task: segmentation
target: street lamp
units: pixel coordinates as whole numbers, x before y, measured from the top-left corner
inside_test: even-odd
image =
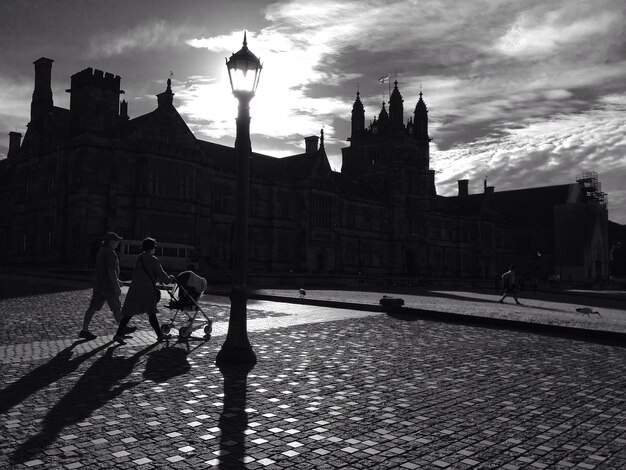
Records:
[[[236,122],[235,154],[237,167],[237,178],[236,209],[234,230],[232,287],[230,295],[231,305],[227,337],[216,358],[216,365],[256,363],[256,357],[247,336],[247,258],[249,179],[249,161],[251,153],[249,104],[256,91],[262,66],[259,59],[247,48],[246,32],[244,33],[243,48],[226,60],[232,92],[238,100],[238,116]]]

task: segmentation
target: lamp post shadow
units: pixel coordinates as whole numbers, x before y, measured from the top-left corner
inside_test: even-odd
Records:
[[[248,428],[248,416],[246,411],[247,377],[250,371],[254,368],[254,364],[230,365],[219,367],[224,379],[224,396],[223,409],[219,419],[220,437],[220,469],[242,468],[246,448],[245,441],[245,432]]]

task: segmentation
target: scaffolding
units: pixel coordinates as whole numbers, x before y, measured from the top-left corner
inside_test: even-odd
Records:
[[[596,203],[606,207],[607,205],[607,194],[601,191],[601,184],[599,180],[597,172],[593,171],[583,171],[576,181],[580,184],[584,192],[584,197],[587,202]]]

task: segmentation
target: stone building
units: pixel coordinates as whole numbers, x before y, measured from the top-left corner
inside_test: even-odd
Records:
[[[342,150],[343,164],[340,172],[332,171],[324,147],[324,135],[307,137],[303,153],[282,158],[253,153],[250,167],[249,268],[250,275],[295,273],[390,278],[491,278],[514,261],[525,276],[569,275],[574,279],[605,279],[608,274],[607,208],[597,180],[581,177],[577,182],[563,185],[498,192],[485,184],[482,194],[468,194],[468,180],[460,180],[457,197],[437,196],[429,151],[428,112],[422,93],[407,122],[404,117],[403,100],[396,81],[387,110],[384,102],[377,119],[366,127],[364,109],[358,92],[353,106],[349,146]],[[120,101],[120,77],[88,68],[71,76],[69,110],[54,106],[51,85],[52,60],[42,57],[35,62],[35,80],[30,121],[22,143],[21,134],[11,131],[8,157],[0,162],[0,264],[86,266],[100,236],[111,229],[131,240],[153,235],[158,241],[191,244],[199,249],[206,270],[226,277],[231,267],[231,243],[235,204],[235,164],[233,148],[197,139],[177,112],[169,79],[164,92],[158,93],[156,110],[130,120],[126,101]]]

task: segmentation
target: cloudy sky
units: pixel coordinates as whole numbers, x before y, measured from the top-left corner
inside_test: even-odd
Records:
[[[280,157],[303,151],[303,138],[324,129],[327,153],[334,170],[341,167],[341,148],[347,145],[351,107],[359,85],[368,121],[378,114],[382,100],[388,100],[388,88],[376,80],[387,73],[397,80],[404,99],[406,121],[417,102],[420,86],[429,109],[431,138],[431,167],[436,170],[438,195],[456,194],[456,179],[470,178],[470,192],[480,192],[485,178],[498,190],[571,183],[584,171],[596,171],[609,200],[609,219],[626,224],[626,3],[622,0],[447,0],[355,1],[184,0],[3,0],[0,4],[0,130],[6,137],[0,140],[0,159],[6,155],[9,131],[26,132],[34,75],[33,61],[43,56],[54,59],[52,75],[55,106],[69,107],[70,75],[90,66],[121,76],[131,119],[151,111],[172,70],[175,106],[198,138],[233,146],[236,103],[230,94],[224,58],[240,49],[244,29],[248,31],[248,46],[265,64],[258,92],[251,105],[253,150]]]

